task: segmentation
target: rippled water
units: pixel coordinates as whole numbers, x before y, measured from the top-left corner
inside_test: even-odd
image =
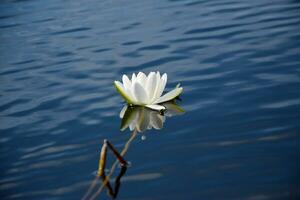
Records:
[[[0,93],[1,169],[0,189],[1,199],[81,199],[86,192],[98,166],[99,153],[103,139],[108,139],[120,150],[130,136],[130,131],[120,132],[119,113],[123,106],[122,100],[113,87],[113,80],[120,80],[122,75],[140,71],[148,72],[157,70],[168,73],[168,90],[180,82],[184,88],[181,105],[187,114],[167,119],[162,130],[151,130],[145,133],[146,140],[141,140],[141,134],[134,139],[125,157],[131,164],[122,179],[118,199],[247,199],[251,200],[272,199],[299,199],[300,100],[300,2],[291,0],[262,0],[244,1],[228,0],[212,1],[208,0],[104,1],[91,0],[87,1],[59,0],[48,1],[34,0],[25,1],[21,0],[9,1],[3,0],[0,5]],[[108,199],[104,191],[97,199]]]

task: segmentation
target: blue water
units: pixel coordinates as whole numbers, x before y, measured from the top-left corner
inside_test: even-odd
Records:
[[[248,1],[226,0],[215,1],[207,0],[102,1],[90,0],[86,1],[62,0],[43,1],[39,0],[5,0],[0,3],[0,157],[0,199],[81,199],[95,178],[102,141],[106,138],[120,151],[132,133],[128,129],[121,133],[119,113],[124,103],[113,87],[113,80],[121,80],[122,75],[142,71],[146,73],[157,70],[168,74],[167,91],[180,82],[184,89],[179,105],[186,110],[184,115],[167,118],[161,130],[152,129],[136,136],[124,158],[131,163],[122,179],[117,199],[127,200],[236,199],[256,200],[275,199],[299,199],[300,167],[300,1],[290,0],[256,0]],[[96,199],[110,199],[103,190]],[[107,169],[113,164],[113,156],[109,153]]]

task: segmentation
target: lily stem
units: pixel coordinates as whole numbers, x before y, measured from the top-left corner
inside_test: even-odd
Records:
[[[100,193],[102,190],[104,186],[106,186],[109,181],[110,177],[113,173],[115,169],[118,162],[121,162],[117,160],[113,163],[113,164],[108,175],[105,178],[105,180],[103,180],[102,184],[94,194],[92,194],[91,198],[90,196],[90,200],[94,200]],[[129,139],[126,143],[120,155],[123,157],[126,153],[131,143],[136,136],[138,132],[136,128],[132,133],[131,137]],[[89,194],[86,194],[88,195],[85,195],[86,198]]]
[[[127,162],[125,160],[122,155],[119,154],[119,153],[107,139],[106,142],[106,143],[109,148],[110,148],[117,158],[121,164],[121,165],[126,166],[127,166]]]
[[[107,142],[108,141],[104,140],[103,145],[101,149],[101,151],[99,161],[99,165],[97,173],[97,177],[98,175],[99,177],[103,175],[104,173],[106,163],[107,147]]]

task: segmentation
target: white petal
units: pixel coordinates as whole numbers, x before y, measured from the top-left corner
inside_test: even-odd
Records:
[[[133,94],[132,89],[132,84],[128,77],[125,75],[123,75],[122,79],[124,88],[126,93],[127,93],[130,98],[134,101],[136,101],[136,100]]]
[[[162,94],[165,88],[167,81],[167,75],[168,74],[164,73],[160,80],[160,82],[157,88],[157,90],[155,96],[155,100],[157,100]]]
[[[157,72],[156,75],[156,85],[155,90],[153,96],[151,100],[151,102],[155,101],[158,97],[157,98],[157,94],[160,89],[161,79],[160,72]]]
[[[162,117],[165,117],[161,115],[156,112],[152,112],[150,116],[150,122],[151,126],[155,128],[156,129],[161,129],[163,126],[163,121]]]
[[[135,124],[133,123],[132,122],[129,126],[130,131],[133,131],[135,127]]]
[[[164,95],[156,100],[154,103],[155,104],[166,102],[171,100],[175,98],[181,94],[183,90],[183,88],[181,87],[177,88],[176,88],[169,92]]]
[[[133,108],[135,112],[136,113],[132,113],[134,114],[133,118],[130,123],[129,126],[130,131],[132,131],[137,127],[138,121],[140,118],[141,113],[141,109],[137,107],[136,107],[134,108]]]
[[[144,108],[143,107],[140,111],[140,113],[137,125],[136,126],[137,130],[140,132],[142,132],[146,130],[149,125],[150,121],[149,110],[148,110]]]
[[[164,106],[158,105],[146,105],[146,107],[152,109],[153,110],[157,110],[158,111],[166,109]]]
[[[161,78],[160,72],[158,71],[157,70],[156,76],[159,82],[160,82]]]
[[[156,79],[156,74],[153,72],[151,72],[148,76],[146,85],[145,89],[146,89],[149,99],[149,101],[151,101],[153,98],[155,91],[157,82]],[[151,103],[151,102],[149,102],[147,103]]]
[[[125,100],[125,101],[129,103],[133,103],[135,101],[132,96],[132,95],[127,92],[129,91],[126,91],[123,85],[123,84],[118,81],[115,81],[114,84],[116,89]]]
[[[134,72],[132,75],[131,82],[132,80],[132,85],[136,80],[137,78]]]
[[[131,88],[132,94],[134,93],[133,90],[133,86],[134,82],[138,81],[137,80],[137,78],[134,72],[132,75],[131,83],[132,81]],[[134,96],[135,95],[133,95],[133,96]]]
[[[123,84],[125,89],[131,89],[131,82],[127,76],[127,75],[124,74],[122,77]]]
[[[133,92],[132,89],[127,89],[125,90],[128,95],[133,102],[133,105],[135,101],[136,102],[137,101],[134,95],[133,96]]]
[[[120,112],[119,116],[121,117],[119,118],[123,118],[128,106],[126,105],[125,105]]]
[[[143,72],[139,72],[137,76],[137,80],[144,88],[146,83],[147,78],[145,74]]]
[[[135,97],[138,104],[143,105],[141,104],[146,104],[147,100],[148,100],[148,96],[146,92],[142,86],[139,84],[141,83],[135,82],[133,84],[133,92]]]

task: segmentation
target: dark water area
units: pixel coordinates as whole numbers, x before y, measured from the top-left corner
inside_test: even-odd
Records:
[[[81,199],[96,176],[100,151],[103,139],[108,139],[120,151],[130,137],[130,130],[120,131],[120,121],[119,113],[125,103],[113,87],[113,80],[121,80],[122,75],[141,71],[145,72],[158,71],[168,74],[167,91],[180,82],[184,89],[179,105],[187,112],[183,115],[167,118],[161,130],[152,129],[136,136],[124,158],[131,163],[122,178],[117,199],[127,200],[232,199],[260,200],[271,199],[300,199],[300,193],[300,43],[300,1],[286,0],[258,0],[248,1],[226,0],[215,1],[205,0],[103,1],[89,0],[85,1],[63,0],[44,1],[40,0],[21,0],[9,1],[3,0],[0,5],[0,199]],[[98,195],[96,199],[109,199],[105,190]],[[112,165],[114,158],[109,153],[107,169]],[[112,178],[116,177],[121,168],[117,166]]]

